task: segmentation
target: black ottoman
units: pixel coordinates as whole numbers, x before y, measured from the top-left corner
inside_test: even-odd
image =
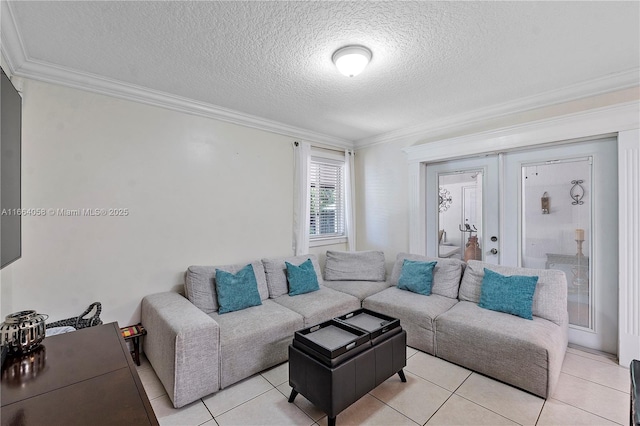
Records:
[[[390,377],[397,373],[402,381],[407,382],[402,369],[406,364],[406,332],[399,327],[382,340],[378,339],[371,343],[354,347],[354,354],[349,357],[349,353],[340,353],[344,360],[336,364],[311,350],[304,345],[294,343],[289,346],[289,384],[293,388],[288,402],[293,402],[298,392],[327,414],[330,426],[335,425],[336,416],[353,403]]]

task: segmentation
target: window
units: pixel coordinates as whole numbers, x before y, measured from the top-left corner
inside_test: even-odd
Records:
[[[312,156],[309,168],[310,202],[309,233],[311,239],[345,236],[344,167],[344,162],[333,158]]]

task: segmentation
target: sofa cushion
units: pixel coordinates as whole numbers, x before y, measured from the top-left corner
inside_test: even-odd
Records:
[[[461,301],[435,320],[436,355],[454,363],[523,389],[545,398],[550,397],[558,380],[567,345],[567,316],[561,326],[542,318],[536,317],[529,321],[516,316],[480,308],[476,303]]]
[[[293,296],[313,292],[319,290],[319,286],[316,274],[311,259],[307,259],[307,260],[298,266],[297,266],[285,261],[287,272],[287,278],[289,286],[289,296]]]
[[[399,289],[406,290],[423,295],[428,296],[431,294],[433,281],[433,270],[437,262],[432,262],[416,261],[405,259],[398,282],[397,288]]]
[[[353,296],[357,298],[361,301],[370,296],[388,288],[391,284],[387,281],[324,281],[324,286]]]
[[[433,278],[432,293],[454,299],[458,297],[458,291],[465,263],[457,259],[441,258],[434,258],[414,254],[402,253],[398,253],[391,276],[390,284],[396,286],[402,271],[403,263],[405,259],[429,262],[436,261],[437,263],[433,271]]]
[[[273,299],[273,301],[303,316],[305,327],[314,325],[358,309],[361,307],[360,300],[350,295],[330,289],[321,285],[319,290],[314,292],[293,296],[286,295]]]
[[[515,315],[532,321],[532,309],[533,297],[538,279],[538,276],[527,276],[517,275],[505,276],[485,268],[480,298],[478,305],[482,308]]]
[[[287,359],[287,349],[296,331],[304,328],[304,322],[302,316],[270,300],[265,300],[262,305],[224,314],[213,313],[209,315],[220,325],[220,386],[223,388],[255,373],[262,371]]]
[[[253,306],[261,305],[261,301],[253,268],[250,263],[235,274],[218,269],[216,271],[216,277],[215,282],[219,308],[218,311],[221,314],[244,309]]]
[[[187,270],[185,280],[185,294],[189,301],[204,312],[208,314],[218,311],[218,306],[217,295],[215,287],[215,280],[216,268],[231,273],[236,273],[246,266],[246,264],[225,265],[217,266],[190,266]],[[255,261],[251,263],[253,268],[261,300],[266,300],[269,296],[268,287],[263,265],[260,261]]]
[[[484,267],[503,275],[513,275],[538,276],[538,281],[533,299],[532,310],[532,315],[547,319],[557,324],[562,324],[567,313],[567,284],[564,272],[557,270],[535,269],[496,265],[470,259],[467,263],[460,287],[459,300],[478,303],[480,299],[481,288],[484,275]]]
[[[289,290],[288,285],[285,261],[295,265],[299,265],[309,259],[311,259],[317,278],[319,285],[323,284],[321,270],[316,255],[312,254],[307,255],[303,255],[291,257],[269,258],[262,260],[264,267],[268,289],[269,297],[276,298],[288,294]]]
[[[363,302],[363,307],[399,319],[401,325],[407,332],[408,345],[432,354],[434,353],[434,319],[445,312],[457,303],[457,299],[450,298],[435,294],[425,296],[402,290],[395,287],[391,287],[383,291],[366,298]]]
[[[386,277],[385,257],[383,251],[361,251],[357,252],[335,251],[327,251],[325,264],[324,277],[325,281],[385,281]]]

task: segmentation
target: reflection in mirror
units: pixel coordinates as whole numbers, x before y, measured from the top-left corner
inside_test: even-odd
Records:
[[[593,188],[591,182],[592,158],[577,158],[538,164],[522,165],[522,267],[556,269],[565,272],[567,282],[569,325],[593,329],[593,282],[591,278],[591,257],[590,251],[592,230],[591,225],[591,207]]]
[[[438,175],[439,189],[439,210],[438,221],[439,237],[438,256],[466,260],[474,259],[482,261],[482,188],[482,181],[483,175],[481,170],[469,170],[462,172],[458,172]]]

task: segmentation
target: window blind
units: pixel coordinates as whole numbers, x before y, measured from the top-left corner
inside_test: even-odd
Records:
[[[345,232],[344,178],[343,176],[344,162],[326,158],[312,157],[309,168],[310,202],[310,238],[344,236]]]

